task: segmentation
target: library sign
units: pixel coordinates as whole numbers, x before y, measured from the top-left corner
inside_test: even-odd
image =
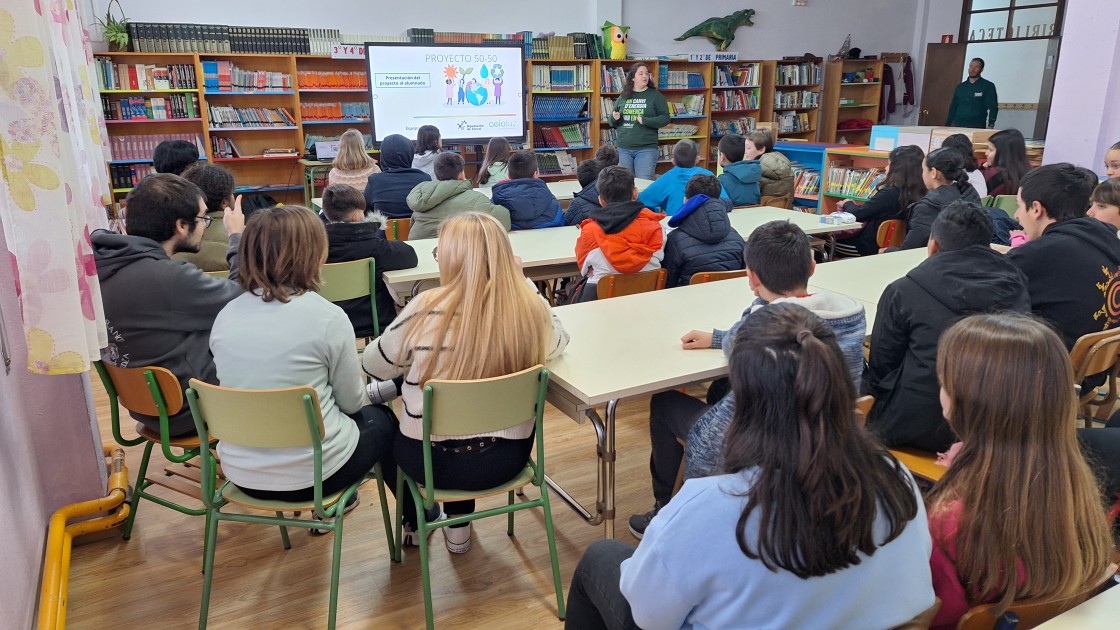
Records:
[[[333,43],[331,46],[331,59],[365,59],[366,57],[364,44],[351,44]]]
[[[979,41],[994,41],[1033,38],[1047,38],[1056,36],[1054,21],[1049,23],[1029,24],[1025,25],[1021,24],[1010,27],[997,27],[970,29],[968,41],[972,42]]]
[[[723,51],[721,52],[699,52],[687,53],[688,61],[693,62],[734,62],[738,61],[738,52],[730,51]]]

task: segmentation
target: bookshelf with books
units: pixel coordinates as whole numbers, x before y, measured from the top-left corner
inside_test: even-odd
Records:
[[[875,188],[885,175],[889,152],[871,150],[867,147],[850,146],[836,146],[825,149],[825,160],[820,189],[820,208],[822,215],[836,211],[838,202],[849,199],[859,202],[867,201],[873,193]]]
[[[771,104],[773,90],[775,61],[740,61],[733,64],[717,64],[713,66],[711,94],[711,115],[710,134],[713,156],[720,137],[730,134],[744,134],[754,130],[759,121],[769,121],[772,115]]]
[[[296,88],[298,95],[300,118],[304,136],[315,135],[337,136],[352,127],[367,135],[371,133],[368,79],[364,59],[335,59],[304,56],[297,56],[295,60],[296,66]]]
[[[822,78],[822,67],[820,62],[801,59],[783,59],[775,62],[773,85],[774,85],[772,121],[778,124],[778,137],[791,137],[811,141],[817,137],[819,118],[819,102]]]
[[[575,171],[567,168],[570,162],[591,158],[599,143],[599,127],[595,123],[599,118],[597,63],[592,59],[558,58],[558,54],[575,54],[567,45],[569,37],[553,37],[551,43],[552,57],[527,59],[526,64],[526,79],[530,84],[527,106],[529,117],[529,136],[526,142],[538,155],[542,177],[555,178],[570,177]]]
[[[878,119],[881,99],[882,77],[884,62],[879,59],[842,59],[828,62],[825,77],[820,135],[821,141],[836,142],[843,138],[849,145],[867,145],[870,140],[871,127]]]
[[[662,60],[657,62],[656,76],[651,77],[651,84],[656,86],[666,99],[670,112],[670,123],[658,130],[659,156],[656,169],[659,174],[672,168],[671,154],[673,145],[683,138],[691,139],[699,145],[697,166],[709,167],[710,112],[712,101],[712,63],[671,60]]]
[[[825,150],[831,148],[844,148],[844,145],[839,145],[824,143],[796,141],[777,141],[774,150],[783,154],[791,161],[794,175],[794,208],[813,213],[820,213],[820,188],[825,168]]]

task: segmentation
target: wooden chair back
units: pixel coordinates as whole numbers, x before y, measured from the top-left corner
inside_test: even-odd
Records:
[[[664,268],[632,274],[615,274],[603,276],[599,281],[597,287],[597,295],[600,300],[609,298],[635,294],[664,289],[667,278],[667,272]]]
[[[935,483],[943,476],[948,469],[937,462],[937,454],[906,447],[888,449],[889,453],[897,459],[916,477]]]
[[[386,236],[388,240],[408,240],[411,222],[409,218],[400,218],[396,219],[389,219],[386,224]]]
[[[791,209],[793,198],[791,193],[787,195],[779,196],[761,196],[760,203],[761,206],[776,207],[787,209]]]
[[[1082,603],[1100,591],[1116,572],[1117,565],[1113,564],[1098,579],[1094,580],[1081,591],[1071,596],[1059,598],[1028,600],[1013,602],[1008,612],[1014,613],[1018,620],[1017,628],[1033,628]],[[998,619],[991,613],[995,608],[995,604],[984,604],[971,607],[957,623],[957,630],[992,630]]]
[[[858,422],[862,425],[866,425],[866,420],[875,401],[874,396],[866,395],[856,399],[856,412]]]
[[[744,277],[748,276],[745,269],[743,270],[704,272],[694,273],[689,284],[693,285]]]
[[[899,246],[903,243],[906,233],[906,225],[905,221],[896,219],[884,221],[879,227],[876,239],[879,247],[892,247]]]
[[[1086,334],[1079,338],[1071,351],[1070,359],[1074,369],[1075,383],[1082,383],[1087,377],[1107,372],[1106,393],[1104,397],[1098,396],[1097,388],[1089,388],[1081,393],[1079,398],[1080,414],[1084,417],[1085,427],[1091,427],[1094,407],[1110,409],[1117,398],[1117,378],[1120,371],[1120,327],[1108,330]]]
[[[306,386],[293,388],[269,390],[243,390],[212,385],[191,378],[188,397],[193,398],[191,406],[196,421],[212,438],[238,445],[260,448],[286,448],[313,445],[325,435],[319,400],[314,389]]]
[[[109,380],[110,398],[115,391],[117,403],[130,411],[149,416],[160,416],[159,404],[164,405],[166,415],[171,416],[177,414],[182,409],[184,402],[183,392],[177,378],[166,368],[150,366],[131,368],[122,368],[103,362],[98,362]],[[154,383],[157,391],[152,391]]]

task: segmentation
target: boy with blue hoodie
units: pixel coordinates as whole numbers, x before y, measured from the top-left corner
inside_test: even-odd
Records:
[[[684,202],[686,184],[694,175],[714,175],[709,170],[696,166],[699,149],[698,145],[690,139],[682,139],[674,145],[672,157],[674,167],[660,176],[640,194],[638,199],[648,208],[661,211],[670,216],[674,216]],[[720,196],[726,199],[729,195],[721,191]]]
[[[746,206],[759,204],[761,199],[760,182],[762,175],[762,168],[759,160],[745,159],[745,138],[737,134],[730,134],[723,137],[718,144],[719,162],[723,169],[723,173],[719,177],[720,182],[734,206]]]
[[[671,228],[676,228],[667,235],[663,265],[668,272],[667,287],[688,285],[694,273],[709,271],[731,271],[744,269],[744,240],[730,224],[728,213],[732,208],[730,200],[719,197],[721,185],[714,175],[696,175],[688,181],[685,191],[685,202],[668,223]]]
[[[564,216],[561,206],[544,181],[540,180],[536,156],[528,150],[510,154],[508,165],[508,174],[510,179],[494,185],[492,189],[491,199],[493,204],[503,206],[509,210],[512,230],[542,228],[564,226]]]
[[[589,212],[594,208],[601,208],[597,184],[598,175],[607,165],[597,159],[590,159],[580,162],[577,168],[577,178],[582,188],[579,192],[575,194],[564,214],[564,223],[568,226],[578,226],[583,220],[588,218]]]

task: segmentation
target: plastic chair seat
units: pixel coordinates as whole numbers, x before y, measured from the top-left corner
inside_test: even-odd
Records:
[[[291,502],[287,501],[259,499],[249,495],[232,483],[226,483],[221,490],[222,497],[230,503],[251,509],[270,512],[311,511],[315,509],[314,499],[304,502]],[[322,506],[328,508],[338,502],[347,489],[345,489],[334,494],[323,497]]]
[[[890,454],[897,459],[916,476],[934,482],[938,481],[946,472],[947,468],[937,463],[937,455],[916,449],[903,447],[889,449]]]
[[[438,496],[439,500],[452,502],[469,500],[507,493],[511,491],[516,490],[532,483],[534,472],[531,467],[525,467],[520,474],[509,481],[499,486],[484,490],[470,491],[434,489],[435,496]],[[417,485],[418,490],[422,498],[427,498],[427,493],[425,487]]]
[[[168,444],[173,447],[191,449],[196,449],[200,447],[201,443],[197,435],[184,435],[186,436],[168,437]],[[146,440],[157,444],[161,442],[161,436],[159,432],[153,430],[141,423],[137,423],[136,428],[136,432]],[[217,439],[211,439],[209,444],[217,444]]]

